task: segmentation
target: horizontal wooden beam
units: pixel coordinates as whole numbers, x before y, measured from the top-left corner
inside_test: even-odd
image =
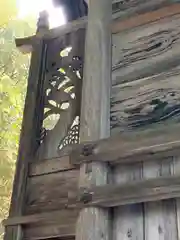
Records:
[[[29,225],[33,230],[33,226],[36,227],[46,224],[52,227],[56,226],[58,230],[57,236],[65,236],[69,234],[69,233],[73,234],[73,227],[75,224],[80,208],[89,206],[112,207],[129,204],[161,200],[173,198],[180,197],[180,176],[170,177],[137,181],[127,184],[111,184],[103,186],[93,187],[90,189],[84,189],[77,193],[77,200],[69,206],[67,206],[72,208],[52,212],[30,215],[26,216],[22,216],[12,217],[4,221],[3,222],[4,226],[11,226],[22,225],[27,226],[27,235],[31,232],[28,228]],[[37,230],[35,228],[33,235],[36,236]],[[51,233],[51,237],[54,236],[55,233]],[[39,228],[38,234],[40,234],[40,230]]]
[[[56,224],[50,225],[41,225],[37,227],[35,226],[30,226],[24,227],[23,231],[24,237],[23,239],[26,240],[33,240],[52,239],[50,240],[55,239],[74,240],[75,236],[75,221],[74,224],[60,225]]]
[[[64,171],[68,171],[74,169],[75,167],[75,165],[73,165],[70,163],[70,159],[69,156],[64,156],[57,158],[47,159],[36,162],[30,163],[29,168],[29,177],[44,175],[60,172]]]
[[[102,186],[95,187],[89,190],[82,192],[80,199],[82,203],[83,201],[85,206],[113,207],[130,204],[145,202],[161,200],[175,198],[180,196],[180,176],[176,176],[172,177],[162,178],[137,181],[127,184],[118,184],[120,185],[113,184]]]
[[[96,161],[107,162],[112,166],[123,164],[129,164],[137,162],[141,162],[150,161],[156,159],[162,160],[172,156],[180,156],[180,141],[176,142],[171,142],[160,145],[156,145],[152,146],[142,149],[134,149],[134,152],[129,149],[129,152],[122,152],[121,149],[106,151],[98,152],[98,150],[94,152],[88,156],[82,156],[82,153],[77,154],[77,152],[75,157],[71,152],[71,156],[66,156],[62,157],[43,160],[36,162],[30,164],[29,169],[29,177],[41,176],[42,175],[47,175],[64,171],[68,171],[80,167],[80,164],[87,162],[92,162]],[[85,145],[87,149],[90,147]],[[77,151],[76,149],[72,152]],[[81,147],[83,149],[82,144]]]
[[[102,140],[94,142],[86,143],[75,146],[73,146],[70,155],[70,163],[74,165],[78,165],[84,162],[91,162],[95,161],[108,162],[112,165],[124,163],[128,163],[146,161],[157,158],[163,159],[165,157],[180,155],[180,140],[177,127],[172,127],[169,132],[169,128],[165,129],[164,132],[158,133],[157,134],[156,130],[145,133],[141,132],[140,133],[132,134],[122,133],[117,136]]]
[[[48,30],[45,32],[41,33],[37,33],[37,34],[32,36],[32,37],[21,38],[17,38],[15,39],[16,47],[23,53],[29,53],[32,51],[33,47],[33,46],[37,41],[38,40],[42,39],[47,40],[58,38],[74,31],[76,31],[79,29],[86,28],[87,21],[87,17],[83,17],[78,20],[71,22],[68,23],[59,27]]]
[[[163,19],[180,13],[180,4],[172,4],[172,5],[165,7],[162,8],[155,11],[151,11],[143,14],[140,14],[130,18],[123,21],[121,19],[119,20],[114,21],[112,25],[112,33],[115,34],[122,31],[126,30],[143,25]]]
[[[70,224],[75,223],[75,219],[77,218],[79,211],[77,210],[72,209],[68,209],[66,210],[62,209],[62,210],[36,214],[23,216],[18,216],[9,218],[5,220],[4,219],[2,223],[4,227],[10,226],[36,224],[55,223],[55,222],[59,224],[60,225]]]
[[[172,176],[168,177],[164,177],[149,179],[143,179],[123,184],[109,184],[102,186],[92,186],[91,188],[87,188],[78,190],[75,185],[69,184],[66,195],[67,197],[61,199],[58,197],[61,193],[61,188],[56,190],[56,196],[51,198],[51,202],[54,208],[61,209],[65,209],[63,214],[65,218],[69,218],[70,214],[68,211],[81,209],[85,207],[91,206],[106,207],[114,207],[118,206],[131,204],[144,202],[155,201],[180,197],[180,176]],[[29,210],[37,209],[41,208],[41,204],[46,205],[50,204],[48,199],[41,201],[41,196],[36,196],[36,204],[29,206]],[[30,218],[21,220],[21,224],[27,224],[28,221],[34,222],[43,220],[44,218],[40,217],[36,218],[32,217]],[[13,220],[9,220],[6,224],[18,224],[20,220]],[[66,214],[66,209],[67,211],[67,217]],[[53,216],[56,218],[56,215]],[[61,213],[58,214],[61,215]]]
[[[156,159],[162,160],[172,156],[180,156],[180,140],[177,126],[172,126],[171,129],[167,128],[160,133],[155,130],[150,132],[131,134],[122,133],[117,136],[106,139],[101,140],[94,142],[84,143],[77,145],[69,146],[58,154],[63,154],[58,158],[48,159],[35,162],[31,163],[29,167],[29,177],[44,175],[65,171],[71,170],[75,168],[79,168],[82,163],[95,162],[97,161],[102,162],[107,162],[113,166],[120,164],[128,164],[137,162],[141,162],[150,161]]]
[[[15,39],[15,42],[16,46],[20,51],[21,52],[24,54],[26,54],[32,52],[33,48],[32,39],[32,37],[26,37],[24,38],[19,38]]]
[[[111,28],[112,28],[112,34],[116,34],[122,31],[126,30],[143,25],[165,18],[178,14],[180,14],[180,4],[177,3],[157,10],[142,14],[134,16],[124,20],[120,19],[117,19],[113,20]],[[64,35],[74,31],[77,31],[79,29],[86,28],[87,22],[87,17],[84,17],[80,19],[72,22],[70,22],[65,25],[52,29],[51,29],[46,32],[42,34],[38,34],[31,37],[29,37],[22,39],[15,39],[16,45],[22,53],[29,53],[32,51],[34,43],[39,39],[49,40],[52,39],[57,38]]]

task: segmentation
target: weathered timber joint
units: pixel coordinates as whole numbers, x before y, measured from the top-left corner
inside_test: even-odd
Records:
[[[85,156],[89,156],[93,154],[93,151],[95,147],[95,144],[86,144],[88,145],[84,145],[82,148],[82,154],[80,155]]]
[[[80,189],[79,194],[79,201],[80,203],[87,204],[91,202],[92,200],[92,195],[94,194],[87,189]]]
[[[96,144],[92,142],[93,143],[84,143],[76,145],[73,145],[69,147],[69,152],[67,149],[68,154],[70,158],[70,164],[77,166],[83,163],[84,162],[89,163],[87,162],[91,162],[90,157],[93,155]]]

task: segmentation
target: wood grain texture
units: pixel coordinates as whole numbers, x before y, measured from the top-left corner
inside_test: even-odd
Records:
[[[66,154],[58,158],[47,159],[35,162],[29,164],[29,177],[44,175],[66,171],[75,169],[79,169],[80,165],[84,163],[88,163],[97,162],[107,163],[111,166],[117,166],[121,164],[129,164],[137,162],[147,162],[151,161],[155,159],[160,161],[169,157],[176,157],[180,155],[180,143],[178,129],[176,127],[170,131],[166,128],[167,131],[164,131],[160,136],[160,137],[156,135],[156,132],[150,134],[146,133],[145,135],[140,133],[134,136],[123,134],[105,139],[88,143],[84,143],[77,145],[68,146],[65,150]],[[138,137],[138,141],[136,140]]]
[[[80,196],[80,201],[87,205],[91,206],[110,207],[145,202],[162,200],[163,199],[170,199],[175,198],[180,196],[180,176],[172,176],[170,177],[163,177],[151,179],[144,180],[144,179],[138,181],[132,181],[128,183],[122,184],[108,184],[104,186],[99,186],[93,187],[89,189],[85,189]]]
[[[152,160],[154,158],[158,159],[163,157],[174,156],[180,155],[179,148],[180,144],[178,130],[178,126],[176,126],[171,128],[171,131],[167,128],[160,134],[155,131],[147,132],[136,132],[135,134],[123,133],[109,138],[87,143],[83,143],[78,145],[74,145],[71,149],[69,147],[69,160],[72,165],[77,166],[82,163],[99,162],[106,162],[110,165],[116,165],[125,163],[144,162]]]
[[[144,205],[145,229],[144,227],[146,239],[149,240],[153,238],[154,240],[165,239],[177,239],[177,231],[176,212],[175,201],[176,200],[172,199],[171,200],[167,200],[154,202],[150,203],[145,203]],[[156,160],[146,163],[144,163],[143,167],[143,175],[145,179],[149,179],[158,177],[162,176],[164,177],[172,175],[174,175],[174,159],[175,158],[171,157],[170,158],[166,158],[161,160],[162,161],[156,161]]]
[[[154,23],[144,26],[113,36],[113,85],[111,101],[111,135],[116,134],[119,132],[128,132],[132,133],[141,132],[149,132],[153,130],[157,131],[157,135],[164,131],[169,123],[172,127],[177,124],[178,127],[179,99],[179,66],[180,52],[178,47],[179,43],[179,31],[177,30],[180,23],[180,16],[176,14],[176,16],[158,21]]]
[[[29,196],[27,199],[26,214],[32,214],[53,211],[58,209],[71,210],[75,209],[79,210],[87,206],[114,207],[129,204],[153,201],[178,197],[180,197],[180,180],[179,175],[175,176],[146,179],[137,180],[142,177],[142,164],[132,164],[125,167],[121,166],[124,172],[120,171],[122,176],[130,176],[128,181],[115,184],[114,182],[103,186],[95,186],[96,183],[91,187],[86,188],[84,187],[78,190],[78,183],[77,185],[78,176],[68,172],[65,172],[59,176],[53,173],[50,180],[50,175],[34,177],[29,188]]]
[[[176,227],[177,225],[177,231],[178,239],[180,239],[180,198],[176,198],[176,211],[177,223]],[[180,174],[180,160],[179,156],[174,158],[173,157],[174,163],[174,174],[176,175]]]
[[[83,81],[82,102],[80,128],[80,141],[96,140],[110,136],[110,102],[111,80],[111,28],[110,28],[112,13],[111,14],[112,2],[108,0],[97,0],[95,1],[89,1],[88,22],[86,33],[85,64]],[[77,223],[76,232],[76,240],[111,240],[110,215],[108,209],[96,208],[84,208],[80,213]],[[82,164],[80,169],[79,186],[87,186],[92,184],[101,185],[108,183],[109,171],[108,165],[100,163],[95,163],[89,167]]]
[[[150,0],[152,1],[144,0],[113,0],[112,3],[113,3],[112,7],[113,11],[113,18],[118,19],[116,18],[121,19],[121,21],[130,17],[144,14],[148,12],[151,12],[168,6],[180,2],[179,0]]]
[[[172,142],[176,137],[172,134],[175,128],[178,133],[179,125],[179,61],[180,53],[178,49],[179,41],[179,31],[177,31],[180,21],[180,16],[177,14],[168,18],[163,17],[163,11],[166,9],[157,10],[162,13],[159,19],[155,19],[156,12],[144,14],[147,16],[146,21],[146,25],[141,24],[145,19],[141,15],[137,17],[136,25],[127,20],[126,27],[123,25],[119,34],[113,35],[113,85],[111,103],[111,134],[114,135],[118,133],[129,135],[129,139],[134,137],[139,142],[145,142],[151,139],[150,135],[156,137],[163,142],[172,135]],[[152,239],[177,239],[176,207],[173,200],[166,200],[145,204],[144,212],[145,216],[141,229],[144,229],[144,238],[147,240]],[[159,176],[167,176],[173,174],[173,160],[168,160],[167,156],[157,161],[152,161],[145,162],[143,168],[143,174],[146,179]],[[167,138],[162,139],[165,132],[167,133]],[[124,233],[124,239],[128,235]],[[140,25],[136,26],[138,21]],[[131,25],[128,31],[127,27]],[[134,212],[133,216],[137,215]]]
[[[63,209],[67,206],[73,204],[73,201],[75,201],[77,196],[76,193],[78,189],[78,181],[79,171],[75,170],[70,170],[72,171],[68,171],[56,173],[34,177],[33,177],[29,180],[28,189],[28,195],[26,201],[26,214],[30,214],[50,211]]]
[[[135,240],[135,239],[139,240],[143,240],[143,211],[142,204],[134,204],[132,205],[127,205],[114,208],[113,234],[113,240],[120,240],[118,239],[126,240],[130,239]],[[142,179],[142,163],[138,164],[134,164],[128,165],[116,166],[113,171],[114,183],[119,184],[124,184],[125,187],[125,185],[134,181]]]
[[[29,164],[29,177],[44,175],[66,171],[71,170],[75,168],[76,167],[71,164],[70,165],[70,160],[69,156],[63,156],[63,157],[48,159],[43,160],[33,163]]]
[[[120,32],[138,27],[155,22],[161,19],[167,18],[168,17],[173,16],[180,13],[180,4],[173,4],[173,5],[161,8],[154,11],[150,11],[146,12],[143,14],[138,14],[130,17],[122,21],[122,20],[118,18],[118,19],[113,21],[112,24],[111,29],[112,27],[112,34],[116,34]]]
[[[24,240],[37,240],[48,239],[53,240],[51,239],[69,240],[74,240],[75,232],[75,224],[70,225],[61,225],[56,224],[52,225],[48,225],[34,226],[28,226],[24,228]]]
[[[79,211],[80,210],[73,210],[64,209],[57,211],[45,212],[37,214],[20,216],[17,216],[9,218],[3,221],[3,225],[6,226],[27,225],[32,225],[36,226],[46,224],[57,224],[62,225],[75,224],[75,219],[77,218]],[[64,218],[65,216],[65,220]]]

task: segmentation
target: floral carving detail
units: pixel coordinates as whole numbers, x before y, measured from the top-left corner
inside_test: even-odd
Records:
[[[78,39],[83,36],[77,32],[72,35],[70,34],[60,38],[50,40],[47,44],[47,53],[46,68],[44,86],[44,95],[43,104],[44,112],[42,122],[42,127],[46,133],[43,140],[41,140],[41,145],[44,145],[44,149],[51,148],[51,149],[55,146],[56,149],[61,148],[68,144],[78,143],[79,135],[79,123],[77,123],[77,118],[78,120],[80,115],[81,93],[82,80],[83,64],[83,52],[84,48],[81,44],[80,47]]]

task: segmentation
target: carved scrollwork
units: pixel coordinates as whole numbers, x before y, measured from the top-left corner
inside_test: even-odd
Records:
[[[75,144],[79,143],[79,127],[80,127],[79,123],[79,119],[77,119],[75,124],[73,124],[69,131],[68,132],[68,133],[63,140],[59,146],[59,149],[61,149],[67,145]]]
[[[79,135],[79,123],[74,124],[75,120],[79,117],[80,113],[81,94],[83,62],[83,53],[84,47],[83,45],[84,41],[82,31],[79,31],[60,38],[50,40],[47,44],[47,56],[44,89],[44,97],[43,101],[44,113],[42,123],[43,128],[46,132],[40,146],[43,157],[55,157],[59,147],[61,148],[68,144],[78,143]]]

